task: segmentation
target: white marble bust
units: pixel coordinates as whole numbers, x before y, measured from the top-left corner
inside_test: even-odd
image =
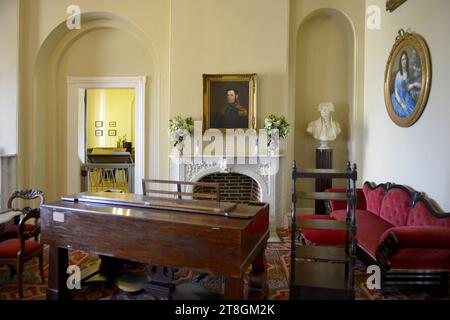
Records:
[[[333,112],[335,112],[335,106],[331,103],[321,103],[318,108],[318,110],[320,113],[320,118],[316,120],[309,123],[307,130],[316,139],[320,141],[319,149],[329,149],[328,141],[334,141],[337,137],[341,131],[340,126],[338,122],[333,121],[331,114]]]

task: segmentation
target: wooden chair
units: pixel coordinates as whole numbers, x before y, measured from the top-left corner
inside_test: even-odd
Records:
[[[39,222],[40,214],[40,209],[31,209],[29,206],[23,209],[23,215],[20,220],[18,228],[18,239],[10,239],[0,242],[0,265],[8,265],[11,271],[10,279],[12,279],[17,269],[18,284],[19,298],[23,299],[22,276],[23,276],[24,264],[37,256],[39,260],[39,267],[42,283],[46,282],[45,281],[43,269],[43,245],[38,242],[30,239],[32,238],[37,239],[40,232],[40,226]],[[35,219],[36,224],[34,225],[32,231],[25,227],[31,225],[25,223],[31,219]]]
[[[14,211],[22,211],[22,208],[13,207],[13,205],[17,205],[16,203],[18,199],[26,200],[31,201],[35,199],[40,199],[39,208],[45,201],[44,194],[41,190],[33,189],[28,189],[26,190],[18,190],[13,193],[10,197],[7,204],[8,208]],[[0,241],[14,238],[18,238],[20,216],[17,216],[14,222],[4,233],[0,235]],[[26,231],[30,231],[34,230],[34,224],[28,224],[24,227]],[[39,239],[35,238],[36,242]]]
[[[190,197],[194,199],[220,201],[220,188],[218,183],[202,182],[175,181],[168,180],[142,179],[143,193],[145,195],[155,194],[164,195],[171,195],[175,196],[179,199],[182,199],[184,197]],[[148,184],[153,184],[163,184],[176,185],[177,189],[176,191],[161,190],[148,187]],[[187,185],[192,186],[193,192],[182,191],[182,185]],[[196,188],[200,188],[202,192],[196,192]],[[206,188],[207,191],[202,190]]]

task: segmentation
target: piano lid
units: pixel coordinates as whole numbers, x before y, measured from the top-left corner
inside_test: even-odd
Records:
[[[206,214],[245,219],[252,218],[255,214],[248,212],[233,212],[237,205],[236,203],[224,202],[220,202],[205,200],[177,199],[157,197],[153,197],[128,193],[94,192],[84,192],[74,195],[61,197],[62,202],[63,201],[111,205],[132,207],[150,209],[155,209],[194,213]]]

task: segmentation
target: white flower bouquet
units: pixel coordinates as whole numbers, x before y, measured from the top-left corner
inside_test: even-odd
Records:
[[[192,117],[184,118],[180,116],[176,116],[169,120],[169,135],[172,142],[174,142],[174,147],[182,147],[185,137],[190,136],[193,131],[194,127],[194,123]]]

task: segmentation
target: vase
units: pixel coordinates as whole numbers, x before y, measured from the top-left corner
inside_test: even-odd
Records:
[[[277,140],[275,139],[269,139],[268,146],[268,151],[269,155],[273,155],[275,154],[277,149],[278,149],[279,144]]]
[[[176,155],[180,157],[181,156],[182,156],[184,145],[184,143],[183,142],[179,142],[175,144],[175,147]]]

